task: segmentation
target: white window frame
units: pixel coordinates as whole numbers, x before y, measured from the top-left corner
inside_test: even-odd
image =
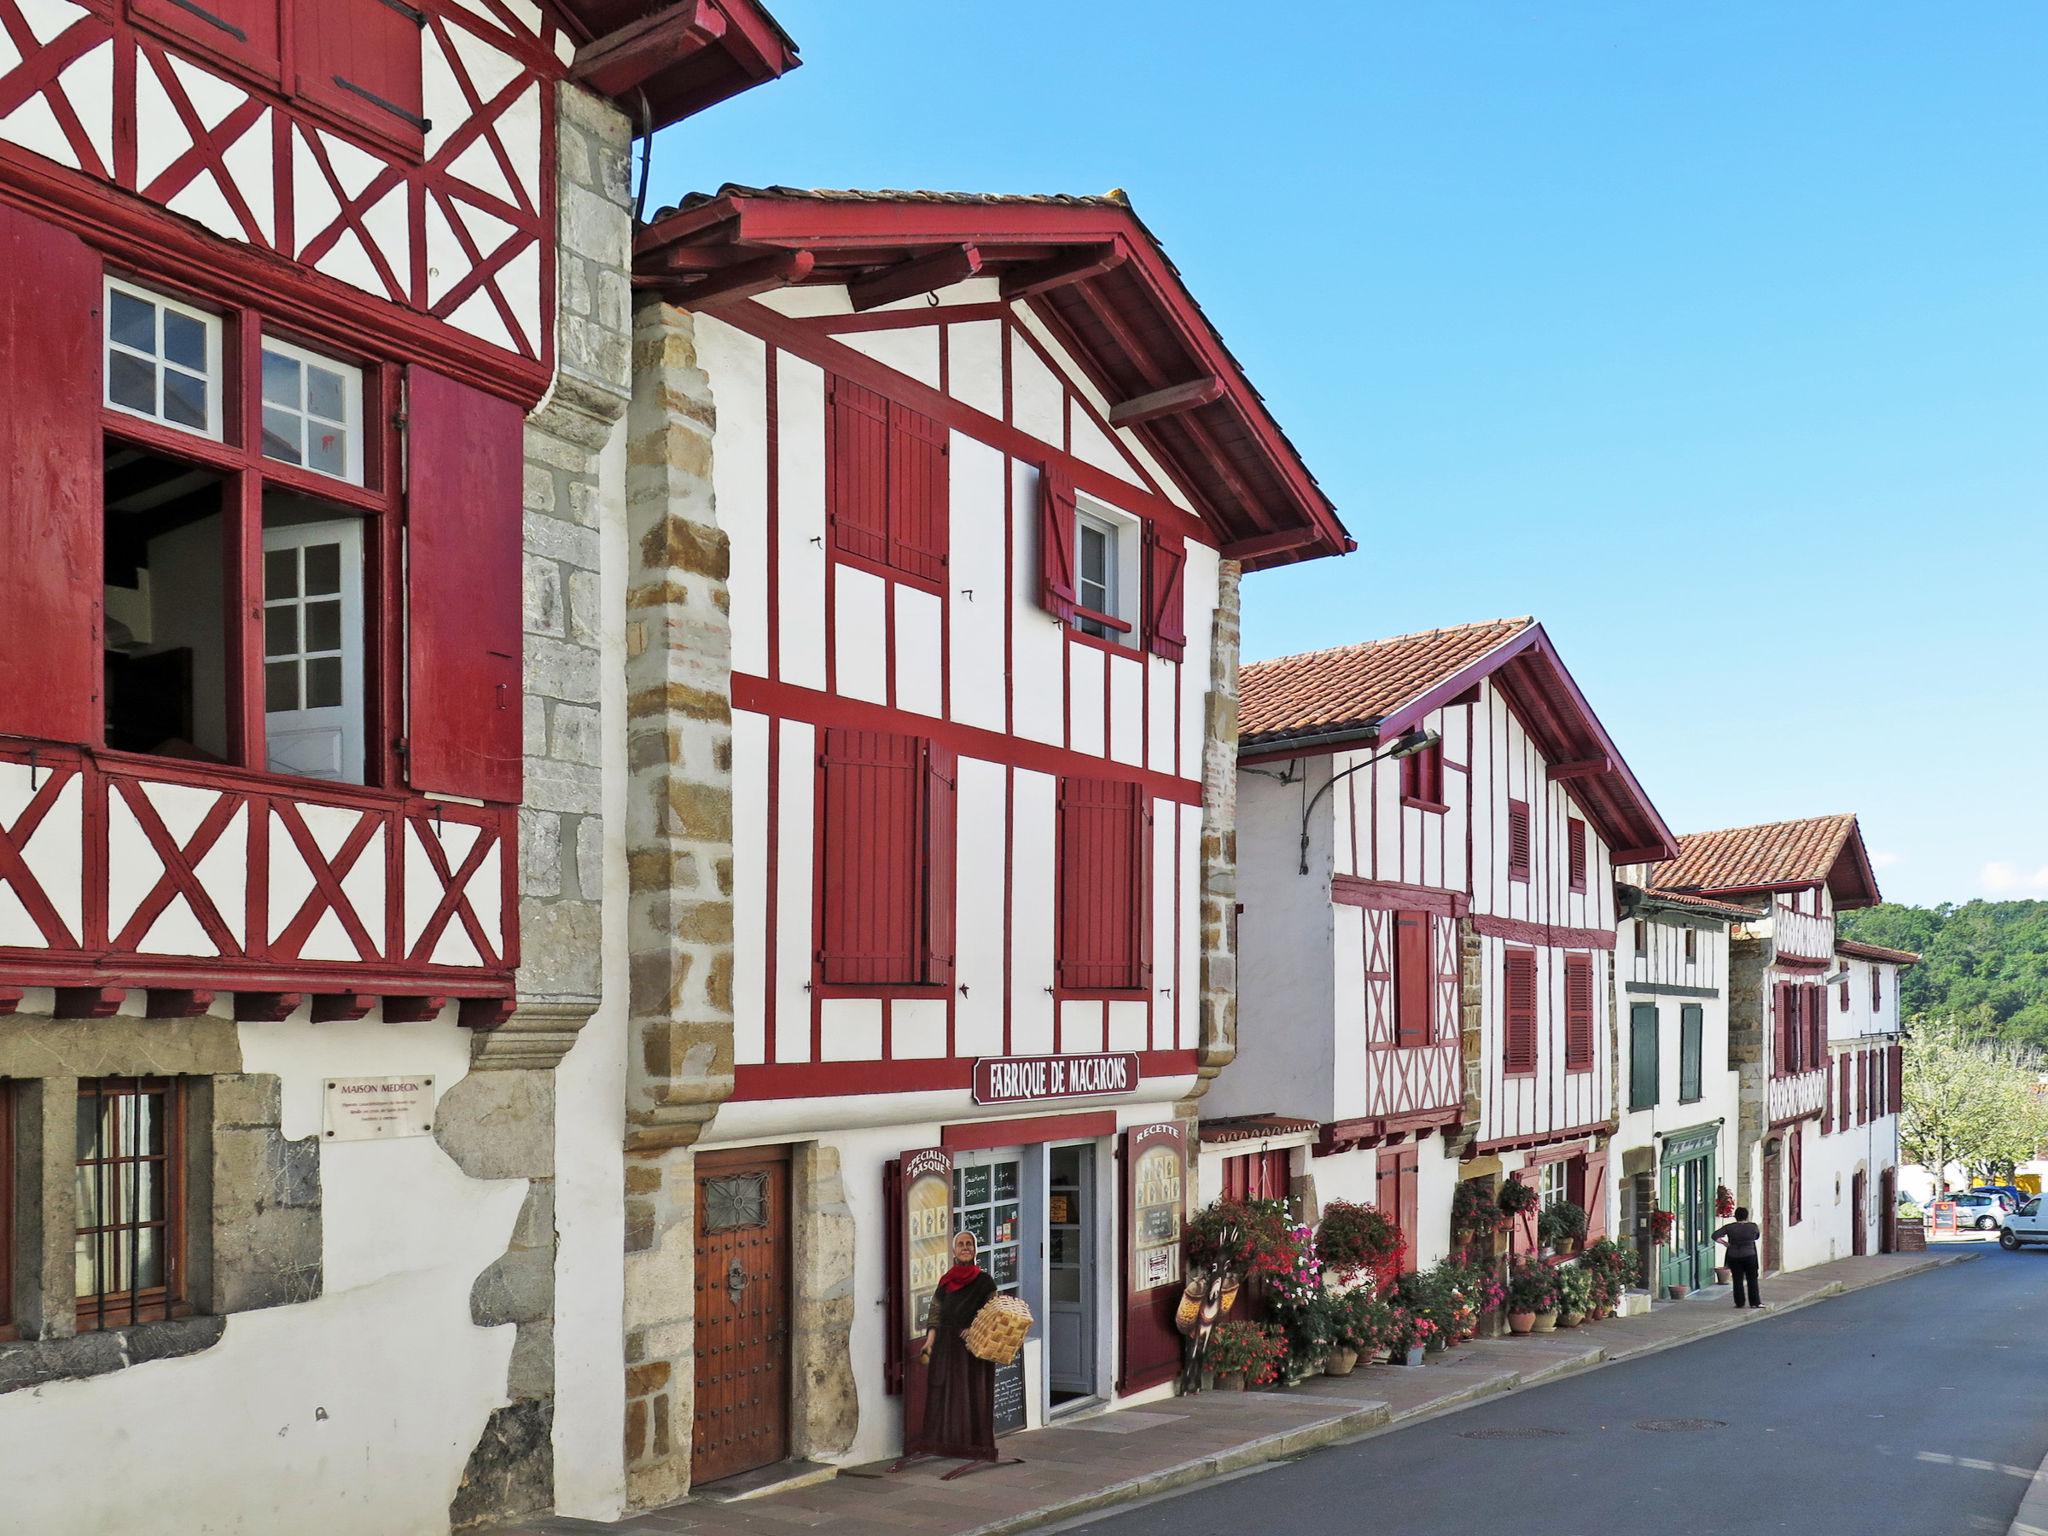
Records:
[[[1570,1198],[1569,1172],[1566,1159],[1558,1159],[1544,1164],[1539,1171],[1539,1211]]]
[[[224,441],[223,394],[223,328],[220,316],[157,291],[108,274],[104,280],[102,314],[102,399],[107,408],[172,430],[216,441]],[[171,421],[162,413],[163,375],[167,364],[162,352],[162,313],[176,313],[199,322],[205,330],[207,355],[205,385],[207,425],[202,429]],[[112,372],[107,360],[115,351],[148,361],[157,373],[157,411],[146,412],[112,399]],[[115,340],[112,334],[112,295],[117,292],[157,308],[156,353],[145,353]],[[170,364],[181,372],[188,372],[182,365]]]
[[[1073,554],[1075,593],[1081,604],[1129,626],[1128,630],[1115,630],[1077,614],[1073,622],[1075,628],[1107,643],[1133,648],[1141,643],[1141,616],[1136,610],[1135,595],[1143,588],[1138,567],[1142,526],[1137,520],[1090,498],[1077,497]],[[1083,530],[1092,528],[1108,537],[1107,598],[1104,606],[1089,605],[1082,596],[1081,551]]]
[[[266,770],[274,774],[332,782],[363,784],[368,779],[367,726],[365,711],[367,648],[364,619],[363,524],[360,519],[343,517],[325,521],[287,524],[263,529],[264,555],[328,542],[341,546],[340,602],[342,699],[338,705],[309,707],[305,704],[307,651],[305,642],[303,553],[298,553],[301,574],[297,592],[289,598],[264,593],[264,609],[291,607],[298,609],[299,649],[288,656],[299,668],[299,708],[266,712]],[[339,736],[341,768],[336,776],[308,772],[278,759],[279,746],[301,735],[317,735],[332,731]],[[267,670],[272,658],[264,656],[259,684],[267,689]]]
[[[301,368],[300,405],[273,407],[294,416],[300,427],[301,459],[295,464],[263,452],[266,460],[359,486],[364,482],[363,414],[364,372],[360,367],[266,334],[260,342],[263,354],[275,353],[298,363]],[[343,420],[335,423],[314,415],[306,406],[305,366],[311,365],[341,376],[344,385]],[[345,470],[339,475],[315,467],[305,452],[307,428],[317,421],[338,427],[347,435]],[[259,413],[274,406],[263,394],[260,358],[256,385]]]

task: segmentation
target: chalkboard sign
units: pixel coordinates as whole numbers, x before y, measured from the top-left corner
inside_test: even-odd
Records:
[[[1025,1382],[1023,1356],[1021,1350],[1016,1359],[996,1370],[994,1392],[994,1427],[999,1434],[1025,1427]]]

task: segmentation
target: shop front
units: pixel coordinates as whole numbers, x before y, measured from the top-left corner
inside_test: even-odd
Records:
[[[1670,1238],[1661,1248],[1660,1289],[1666,1294],[1673,1285],[1692,1291],[1712,1283],[1717,1261],[1711,1235],[1716,1224],[1714,1209],[1717,1187],[1717,1150],[1721,1126],[1717,1123],[1671,1132],[1662,1138],[1659,1172],[1660,1207],[1674,1216]]]

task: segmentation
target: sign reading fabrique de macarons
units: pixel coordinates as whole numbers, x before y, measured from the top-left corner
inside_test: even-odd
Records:
[[[1113,1095],[1135,1091],[1141,1079],[1137,1053],[1070,1053],[1054,1055],[981,1058],[975,1062],[972,1095],[977,1104],[1000,1104],[1069,1097]]]

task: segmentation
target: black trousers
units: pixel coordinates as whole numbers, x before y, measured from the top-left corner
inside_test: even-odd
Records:
[[[1730,1256],[1727,1261],[1732,1274],[1732,1287],[1734,1306],[1739,1309],[1746,1305],[1753,1308],[1760,1306],[1759,1288],[1760,1260],[1756,1254],[1745,1257]],[[1745,1287],[1748,1298],[1745,1302]]]

